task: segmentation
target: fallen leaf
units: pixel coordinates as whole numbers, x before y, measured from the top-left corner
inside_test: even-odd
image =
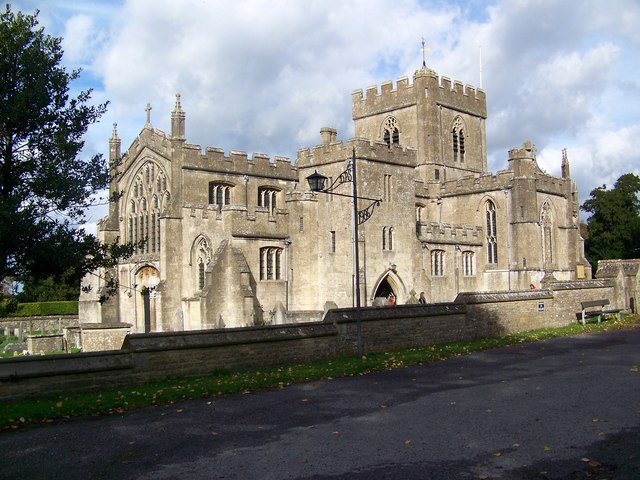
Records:
[[[605,436],[605,432],[600,432],[599,431],[598,436],[603,437]]]
[[[596,468],[601,466],[601,463],[595,460],[591,460],[588,462],[589,466]]]
[[[550,450],[552,449],[548,446],[544,446],[543,450],[546,452],[552,451]]]
[[[333,435],[339,435],[339,432],[337,431],[332,432]]]
[[[409,445],[411,442],[412,441],[408,439],[404,441],[405,446],[406,445]]]
[[[502,453],[501,452],[497,452],[493,454],[495,455],[494,456],[498,457],[502,456]]]

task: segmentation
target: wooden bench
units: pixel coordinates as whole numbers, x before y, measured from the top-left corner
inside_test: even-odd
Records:
[[[597,300],[581,302],[581,312],[576,314],[577,318],[585,325],[588,318],[594,317],[598,318],[598,322],[599,324],[604,316],[610,314],[616,314],[619,321],[620,317],[621,309],[604,309],[604,307],[610,304],[609,299],[604,299],[600,300]]]

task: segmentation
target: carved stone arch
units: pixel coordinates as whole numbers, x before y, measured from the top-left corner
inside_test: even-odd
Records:
[[[204,253],[209,263],[210,262],[213,254],[212,244],[211,240],[207,235],[203,234],[199,234],[194,240],[191,247],[189,261],[189,265],[193,266],[198,257],[198,253]]]
[[[476,204],[476,213],[484,214],[486,204],[490,201],[494,204],[496,211],[502,211],[502,205],[497,199],[492,196],[488,194],[483,194]]]
[[[398,145],[401,131],[400,125],[395,116],[389,115],[383,121],[380,128],[380,133],[379,138],[390,147],[393,144]]]
[[[391,292],[395,296],[397,301],[400,299],[407,299],[407,290],[405,284],[397,273],[393,268],[389,268],[378,277],[371,292],[369,300],[375,305],[381,302],[375,299],[383,297],[386,299]]]
[[[138,268],[135,272],[134,277],[135,288],[138,294],[147,294],[149,299],[136,302],[136,331],[146,333],[156,331],[160,331],[161,320],[158,315],[159,311],[157,307],[158,302],[157,298],[159,294],[156,288],[160,282],[160,273],[156,266],[152,264],[145,263]]]
[[[545,221],[553,223],[557,217],[557,213],[554,205],[550,198],[546,197],[543,201],[540,210],[540,224],[543,225]]]
[[[460,115],[456,115],[453,120],[452,123],[452,131],[456,130],[461,131],[459,130],[466,131],[466,128],[464,120]]]

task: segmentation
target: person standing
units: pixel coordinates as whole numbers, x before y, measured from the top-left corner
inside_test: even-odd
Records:
[[[425,292],[423,291],[424,292],[420,292],[419,303],[423,305],[427,304],[427,302],[425,296]]]

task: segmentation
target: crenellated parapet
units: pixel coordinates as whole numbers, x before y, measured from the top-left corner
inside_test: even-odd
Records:
[[[286,180],[297,180],[297,168],[290,162],[289,158],[281,156],[270,157],[262,153],[254,153],[250,158],[246,151],[230,150],[227,155],[224,150],[216,147],[207,147],[203,155],[200,146],[194,145],[185,145],[184,151],[183,168],[188,169],[240,175],[261,176]]]
[[[417,229],[418,239],[429,244],[478,246],[482,245],[484,236],[482,227],[478,226],[454,224],[434,222],[418,222]]]
[[[495,175],[491,174],[479,176],[470,176],[444,182],[440,186],[439,194],[443,197],[454,196],[462,194],[479,193],[490,191],[503,190],[511,186],[513,179],[513,173],[507,170],[503,170],[496,173]]]
[[[366,89],[366,93],[361,89],[353,90],[352,95],[352,112],[354,120],[387,111],[395,110],[429,102],[462,110],[486,118],[486,93],[481,89],[437,74],[431,69],[420,69],[414,75],[414,82],[410,83],[408,77],[402,77],[397,80],[395,88],[391,81],[384,82],[379,86],[371,86]]]
[[[346,144],[341,141],[334,142],[329,144],[322,144],[312,148],[304,148],[298,150],[296,162],[296,167],[301,168],[343,162],[352,157],[353,148],[355,148],[357,158],[373,161],[383,161],[387,163],[412,167],[416,165],[416,150],[411,148],[394,145],[389,146],[382,142],[371,141],[363,138],[354,138],[349,140]]]

